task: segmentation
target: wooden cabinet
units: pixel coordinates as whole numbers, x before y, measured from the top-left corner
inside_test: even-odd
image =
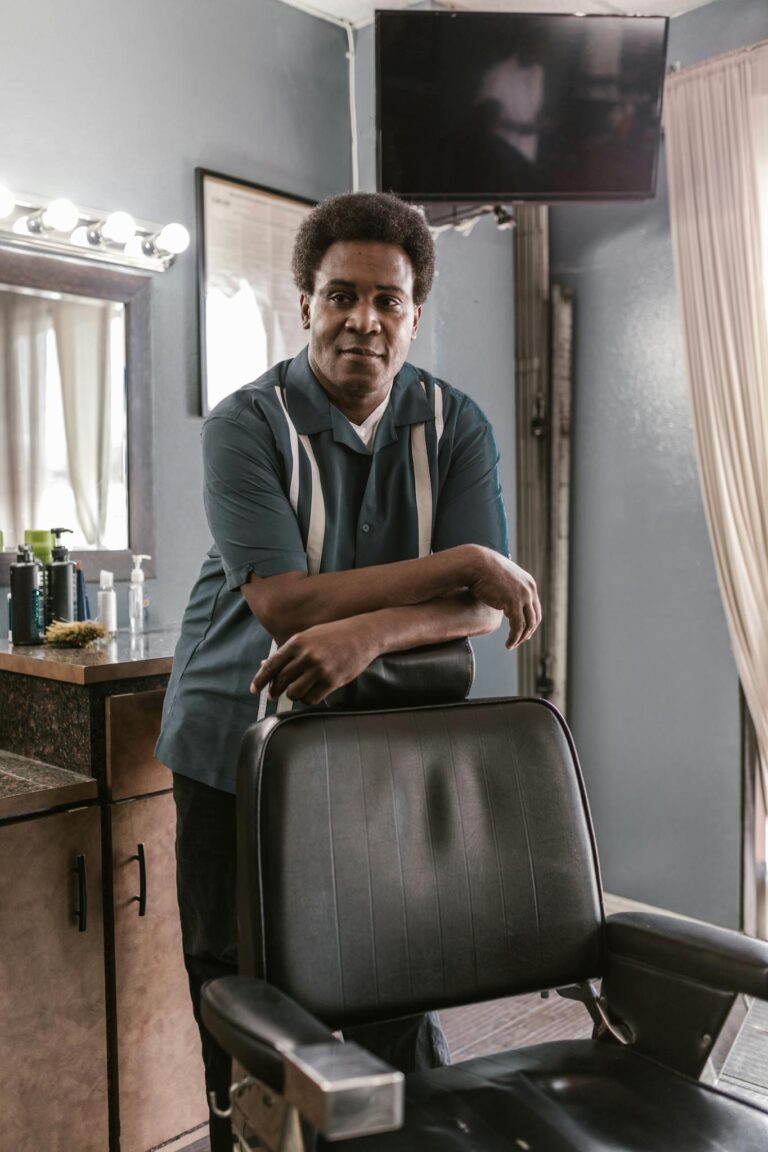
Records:
[[[145,1152],[168,1144],[176,1149],[201,1137],[207,1114],[200,1046],[183,963],[175,885],[175,809],[171,793],[172,774],[153,757],[175,635],[160,633],[145,636],[140,660],[125,635],[107,649],[90,652],[23,648],[16,651],[0,641],[0,750],[72,772],[98,782],[99,805],[19,820],[0,795],[0,1152]],[[86,857],[89,895],[87,933],[79,933],[73,916],[77,895],[76,857]],[[140,907],[141,866],[143,856],[146,902]],[[52,804],[72,804],[49,789]]]
[[[193,1017],[183,958],[176,897],[174,840],[175,812],[172,794],[166,793],[110,805],[115,974],[115,1024],[117,1047],[117,1089],[120,1124],[120,1152],[145,1152],[205,1122],[207,1112],[199,1036]]]
[[[97,806],[0,825],[0,1019],[3,1023],[0,1044],[0,1152],[104,1152],[108,1145],[107,1047],[100,816]]]
[[[110,846],[111,903],[114,914],[114,1031],[116,1050],[114,1107],[119,1119],[119,1152],[146,1152],[207,1121],[207,1109],[199,1036],[193,1015],[183,958],[175,880],[175,807],[170,789],[172,773],[153,757],[160,726],[164,689],[112,694],[105,699],[106,797],[114,801],[107,806]]]

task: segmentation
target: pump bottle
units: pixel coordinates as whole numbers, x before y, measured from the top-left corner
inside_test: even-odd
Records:
[[[129,626],[131,634],[137,634],[146,631],[148,612],[148,602],[145,596],[144,586],[145,574],[141,566],[142,561],[152,559],[148,554],[132,555],[133,566],[129,586]]]
[[[74,562],[70,560],[67,548],[61,541],[61,535],[72,531],[65,528],[52,528],[51,533],[54,539],[51,564],[46,565],[46,619],[51,622],[55,620],[69,622],[77,619],[76,602],[76,567]]]

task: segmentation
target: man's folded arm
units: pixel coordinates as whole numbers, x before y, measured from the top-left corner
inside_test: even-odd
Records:
[[[253,612],[266,629],[279,643],[295,633],[316,625],[376,611],[420,604],[457,593],[469,587],[483,566],[482,548],[474,545],[463,545],[425,557],[356,569],[311,575],[301,572],[290,572],[268,577],[258,577],[252,573],[241,591]]]
[[[509,623],[507,647],[514,647],[531,636],[540,622],[541,612],[534,579],[513,562],[495,551],[480,545],[464,544],[420,558],[358,569],[314,575],[295,572],[260,578],[252,575],[241,590],[251,609],[270,634],[280,643],[289,637],[314,626],[347,619],[382,610],[410,607],[467,592],[482,605],[503,612]],[[486,617],[478,631],[488,630]],[[459,634],[478,634],[470,630]],[[449,616],[456,608],[447,609]]]

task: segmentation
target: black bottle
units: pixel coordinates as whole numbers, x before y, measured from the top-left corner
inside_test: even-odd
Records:
[[[76,564],[70,560],[67,548],[61,542],[61,534],[72,531],[64,528],[54,528],[50,530],[54,540],[51,563],[46,566],[46,618],[47,622],[60,621],[69,622],[77,619],[76,582]]]
[[[13,645],[31,645],[43,643],[44,621],[43,572],[42,565],[34,558],[30,545],[18,545],[16,562],[10,565],[11,608],[13,625]]]

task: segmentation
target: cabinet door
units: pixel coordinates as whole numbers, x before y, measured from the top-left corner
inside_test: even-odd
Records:
[[[207,1112],[199,1036],[193,1015],[183,958],[175,885],[175,808],[171,794],[166,793],[111,805],[115,941],[117,1057],[120,1133],[120,1152],[145,1152],[205,1122]],[[141,871],[146,877],[142,894]]]
[[[108,1145],[107,1074],[101,867],[100,813],[95,807],[0,826],[0,1142],[0,1152],[104,1152]]]
[[[105,701],[106,734],[106,780],[109,799],[115,801],[170,789],[172,782],[171,771],[154,758],[154,748],[159,736],[165,688],[110,696]]]

